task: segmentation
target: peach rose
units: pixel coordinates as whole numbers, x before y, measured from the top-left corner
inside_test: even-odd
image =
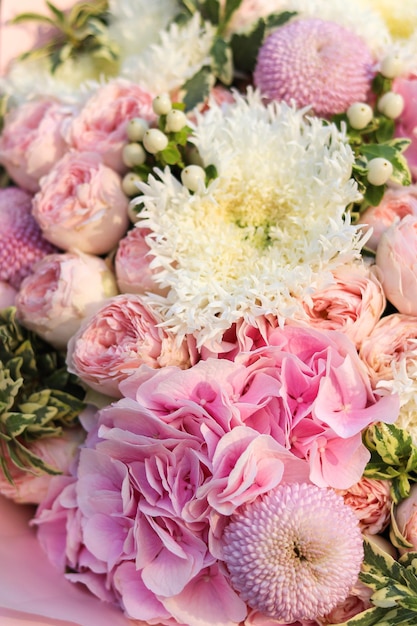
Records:
[[[74,461],[80,445],[85,437],[85,431],[80,427],[65,430],[60,437],[47,437],[36,439],[28,446],[30,451],[43,460],[47,464],[64,474],[68,474]],[[44,500],[53,475],[42,472],[37,473],[25,471],[9,462],[8,467],[12,477],[13,484],[7,480],[3,472],[0,472],[0,494],[20,504],[39,504]]]
[[[417,315],[417,216],[407,215],[398,223],[392,224],[382,235],[377,249],[375,262],[379,271],[378,275],[382,284],[386,297],[397,309],[401,313],[411,315]]]
[[[77,249],[85,253],[101,255],[109,252],[126,232],[129,223],[128,212],[128,200],[121,188],[121,179],[116,172],[102,164],[100,156],[94,153],[83,153],[72,151],[64,156],[41,182],[40,190],[33,199],[33,214],[43,232],[46,239],[66,251]]]
[[[190,353],[186,341],[178,345],[175,337],[166,333],[164,329],[158,326],[161,321],[143,302],[139,294],[122,294],[113,298],[107,303],[91,318],[87,320],[68,344],[67,364],[69,371],[76,374],[94,390],[115,397],[121,397],[118,384],[144,364],[152,368],[158,368],[173,364],[186,369],[190,364]]]
[[[157,120],[152,108],[152,101],[154,96],[138,85],[124,79],[115,79],[100,87],[90,98],[80,112],[67,127],[65,134],[68,143],[77,150],[97,152],[101,155],[104,164],[121,173],[127,169],[122,160],[122,151],[124,146],[128,141],[126,130],[129,120],[138,117],[142,118],[150,122]]]
[[[155,293],[161,294],[166,293],[166,290],[161,289],[154,279],[153,274],[155,273],[151,268],[151,262],[153,257],[150,254],[150,249],[146,241],[146,235],[151,231],[137,227],[130,230],[124,238],[120,240],[115,259],[115,270],[118,286],[121,293],[134,293],[143,294],[149,291]]]
[[[343,496],[345,503],[352,508],[359,521],[360,528],[363,533],[374,535],[383,531],[388,525],[390,521],[390,513],[392,501],[390,494],[390,481],[372,479],[366,478],[362,478],[359,482],[347,489],[338,491],[339,494]]]
[[[78,253],[49,254],[34,266],[33,273],[24,280],[16,298],[17,317],[24,326],[32,330],[57,348],[65,348],[69,339],[79,328],[83,319],[91,315],[101,307],[104,301],[117,293],[116,281],[113,274],[102,258]]]
[[[414,484],[411,488],[409,496],[397,506],[394,514],[398,529],[401,534],[408,542],[412,544],[412,547],[408,548],[398,548],[401,554],[412,551],[417,551],[417,484]]]
[[[56,162],[64,155],[68,147],[61,133],[62,123],[72,115],[71,109],[54,100],[48,99],[41,99],[34,101],[29,101],[8,112],[5,117],[3,130],[0,136],[0,162],[4,167],[11,178],[22,188],[32,193],[38,191],[40,178],[48,173]]]
[[[370,268],[364,265],[354,264],[346,266],[342,266],[334,271],[334,283],[313,293],[308,301],[303,302],[308,319],[308,324],[314,327],[329,330],[339,330],[345,334],[359,347],[362,341],[368,336],[383,313],[386,303],[382,286]]]
[[[417,327],[417,317],[395,313],[381,318],[369,336],[363,341],[359,353],[361,360],[366,364],[374,388],[379,381],[389,381],[393,379],[395,369],[399,370],[403,362],[407,368],[408,361],[411,365],[416,361]]]
[[[363,224],[363,231],[368,232],[372,227],[372,233],[365,245],[375,252],[379,243],[382,233],[386,231],[391,224],[408,215],[413,215],[417,216],[417,185],[412,185],[408,187],[401,187],[389,188],[385,193],[381,202],[378,206],[372,206],[367,208],[358,221],[359,224]]]

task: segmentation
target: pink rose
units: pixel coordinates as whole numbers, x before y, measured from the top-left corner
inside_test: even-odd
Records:
[[[359,521],[360,528],[363,533],[374,535],[383,532],[390,522],[390,516],[392,501],[390,494],[390,481],[382,480],[363,478],[358,482],[347,489],[338,492],[342,495],[346,504],[352,508]]]
[[[116,245],[128,228],[128,200],[121,188],[121,179],[116,172],[102,164],[98,154],[72,151],[64,156],[41,182],[40,190],[33,199],[33,214],[41,228],[46,239],[65,250],[77,249],[87,253],[100,255],[108,253]]]
[[[162,294],[166,293],[166,289],[161,289],[154,279],[154,272],[151,267],[152,257],[150,253],[150,248],[146,241],[146,235],[150,232],[148,229],[136,228],[132,228],[127,234],[119,243],[115,258],[115,272],[120,293],[130,293],[143,294],[149,291],[155,293]]]
[[[34,440],[28,447],[31,452],[43,460],[47,464],[64,474],[68,474],[74,462],[80,445],[86,435],[82,428],[66,429],[60,437],[46,437]],[[39,504],[45,497],[53,475],[42,472],[25,471],[17,467],[8,459],[8,467],[12,477],[13,484],[7,480],[3,472],[0,472],[0,493],[6,497],[22,504]]]
[[[303,303],[308,319],[308,324],[314,327],[330,330],[339,330],[345,334],[359,347],[361,343],[369,334],[383,313],[386,303],[382,287],[372,270],[364,265],[343,265],[334,271],[334,283],[323,289],[313,292],[309,300]]]
[[[392,314],[381,318],[367,339],[363,342],[359,353],[360,357],[367,367],[374,388],[381,381],[389,381],[393,379],[395,371],[400,371],[402,364],[407,368],[408,363],[412,364],[416,361],[417,323],[417,316],[397,314]]]
[[[386,231],[391,224],[408,215],[412,215],[417,216],[417,185],[412,185],[408,187],[400,187],[390,188],[386,191],[380,204],[376,207],[372,206],[367,208],[360,218],[358,223],[364,225],[363,229],[366,233],[372,227],[372,233],[365,245],[376,252],[382,233]]]
[[[411,544],[412,544],[410,548],[398,548],[401,554],[412,551],[417,551],[417,484],[414,484],[411,488],[409,496],[397,506],[394,514],[398,529],[402,536]]]
[[[103,259],[80,253],[64,253],[45,256],[34,268],[32,273],[23,281],[16,300],[17,317],[24,326],[34,331],[57,348],[65,348],[69,339],[78,329],[83,319],[91,315],[98,310],[106,299],[118,293],[114,276]]]
[[[400,77],[395,79],[393,83],[393,90],[404,98],[404,108],[402,113],[396,121],[396,136],[401,137],[405,137],[411,140],[411,143],[404,153],[408,161],[408,164],[412,173],[414,180],[417,180],[417,76],[411,76],[407,78]]]
[[[401,313],[412,315],[417,315],[417,216],[408,215],[397,224],[393,224],[382,234],[376,253],[376,265],[380,271],[378,275],[382,284],[386,297],[397,309]]]
[[[56,101],[48,99],[27,102],[8,112],[5,117],[3,130],[0,136],[0,162],[4,167],[11,178],[22,188],[33,193],[39,190],[39,179],[48,173],[52,167],[64,154],[69,149],[61,133],[63,121],[71,116],[71,110]]]
[[[128,142],[126,127],[130,119],[139,117],[151,122],[156,119],[152,106],[153,95],[138,85],[124,79],[115,79],[100,87],[90,98],[86,103],[79,114],[71,121],[66,130],[65,136],[70,145],[80,151],[88,151],[100,153],[104,164],[121,173],[127,169],[122,160],[122,152],[124,145]]]
[[[15,300],[17,293],[16,289],[8,283],[4,281],[0,281],[0,310],[14,305]]]
[[[68,343],[68,369],[79,376],[84,382],[97,391],[115,397],[120,397],[119,384],[144,363],[152,368],[159,368],[169,365],[177,365],[186,369],[190,364],[190,353],[186,340],[178,345],[175,336],[167,334],[164,329],[157,326],[161,321],[143,302],[140,296],[135,294],[123,294],[113,298],[82,326],[79,331]]]

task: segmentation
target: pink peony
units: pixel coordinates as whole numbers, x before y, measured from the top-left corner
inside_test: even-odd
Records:
[[[31,196],[21,189],[13,187],[0,189],[0,280],[9,284],[10,288],[18,289],[22,281],[31,271],[33,265],[47,254],[54,252],[56,248],[44,238],[38,225],[31,214],[32,200]]]
[[[393,314],[382,317],[369,336],[362,344],[360,351],[360,357],[368,369],[372,384],[375,388],[379,382],[392,380],[396,371],[400,371],[403,366],[407,367],[408,361],[412,365],[416,359],[417,325],[417,316],[397,314]]]
[[[327,116],[344,112],[353,102],[366,100],[373,74],[373,61],[372,56],[365,42],[353,32],[336,23],[310,18],[306,18],[288,22],[269,35],[259,50],[254,76],[254,83],[268,100],[284,101],[288,103],[295,102],[298,107],[311,106],[317,116]]]
[[[297,620],[314,619],[325,615],[347,597],[358,576],[363,558],[362,537],[355,515],[334,492],[306,483],[300,484],[282,485],[251,503],[239,509],[234,513],[225,529],[223,551],[232,586],[249,606],[280,622],[291,623]]]
[[[65,429],[61,437],[46,437],[34,440],[28,447],[31,452],[42,459],[45,463],[63,474],[68,475],[74,463],[80,445],[86,433],[81,428]],[[53,475],[42,472],[26,471],[14,466],[6,452],[6,457],[13,482],[11,484],[0,471],[0,493],[20,504],[40,504],[46,496]]]
[[[99,87],[86,103],[80,112],[67,127],[65,134],[66,139],[70,145],[78,151],[95,152],[100,155],[104,164],[121,173],[127,169],[122,160],[122,152],[124,145],[128,142],[126,127],[130,119],[137,117],[142,118],[149,122],[157,120],[152,108],[153,95],[138,85],[127,80],[118,78],[110,81],[104,85]]]
[[[29,101],[8,112],[5,117],[3,130],[0,136],[0,162],[4,167],[11,178],[22,188],[33,193],[39,190],[39,179],[48,173],[56,162],[64,155],[68,148],[61,132],[63,122],[72,115],[71,109],[54,100],[48,99],[41,99],[33,101]]]
[[[417,185],[412,185],[408,187],[402,187],[388,188],[384,195],[380,204],[375,207],[368,207],[361,215],[358,223],[363,225],[363,230],[366,232],[372,228],[372,233],[365,245],[372,250],[376,251],[382,234],[387,230],[390,225],[408,215],[412,215],[417,216]]]
[[[334,283],[325,288],[313,292],[309,300],[304,301],[304,308],[308,318],[308,324],[317,328],[339,330],[344,333],[359,347],[364,339],[368,336],[384,311],[386,302],[382,287],[372,270],[363,265],[342,265],[334,271]]]
[[[40,190],[33,199],[33,214],[40,226],[46,239],[66,251],[77,249],[86,253],[99,255],[107,253],[116,245],[128,228],[128,201],[121,187],[121,179],[116,172],[102,164],[98,154],[72,151],[66,154],[42,180]]]
[[[69,339],[79,328],[83,319],[95,313],[109,297],[117,293],[115,278],[103,259],[80,253],[63,253],[49,255],[43,258],[33,269],[33,273],[24,280],[16,299],[17,317],[22,324],[38,334],[51,344],[59,348],[65,348]]]
[[[120,397],[119,384],[141,365],[145,364],[153,368],[158,368],[170,365],[178,365],[182,367],[190,367],[190,353],[186,340],[178,346],[175,336],[169,335],[158,325],[160,321],[143,302],[139,295],[127,294],[114,297],[83,325],[79,332],[70,340],[68,347],[68,369],[79,376],[84,382],[97,391],[116,397]]]
[[[146,236],[150,231],[146,229],[138,228],[134,228],[129,231],[125,237],[120,240],[115,258],[115,272],[120,293],[132,293],[143,294],[149,291],[153,293],[157,293],[164,294],[166,290],[161,289],[155,281],[153,277],[154,273],[151,266],[152,258],[149,247],[146,241]]]
[[[346,504],[351,507],[359,521],[360,528],[363,533],[373,535],[383,532],[390,522],[392,501],[390,493],[390,489],[391,485],[389,481],[365,478],[361,478],[359,482],[347,489],[338,492],[343,497]]]
[[[411,143],[404,153],[407,159],[414,180],[417,180],[417,76],[411,76],[396,78],[393,83],[393,90],[404,98],[404,108],[402,113],[396,121],[396,135],[399,137],[405,137],[411,140]]]
[[[417,551],[417,485],[414,484],[411,488],[409,496],[404,500],[402,500],[395,510],[394,516],[399,531],[406,541],[412,545],[408,548],[398,548],[401,554],[412,551],[413,552]]]
[[[407,215],[398,223],[392,224],[382,235],[376,252],[376,264],[379,271],[378,275],[382,284],[386,297],[397,309],[401,313],[409,315],[417,315],[417,216]]]

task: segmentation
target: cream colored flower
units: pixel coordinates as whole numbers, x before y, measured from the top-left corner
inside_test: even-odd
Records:
[[[345,215],[346,206],[360,197],[351,175],[353,155],[344,138],[333,125],[324,125],[319,118],[305,118],[305,113],[281,103],[265,107],[257,94],[250,93],[248,99],[241,97],[226,112],[213,103],[209,111],[198,119],[195,142],[205,165],[214,164],[219,175],[206,189],[203,183],[194,195],[174,177],[169,170],[156,172],[142,187],[145,195],[140,199],[145,205],[143,225],[152,231],[146,240],[154,257],[150,267],[158,270],[154,277],[162,288],[169,287],[167,297],[147,295],[148,301],[165,320],[164,325],[179,334],[196,333],[200,343],[217,337],[235,321],[242,318],[251,321],[256,315],[273,313],[283,318],[293,315],[304,295],[327,280],[332,269],[357,257],[360,249],[359,232]]]

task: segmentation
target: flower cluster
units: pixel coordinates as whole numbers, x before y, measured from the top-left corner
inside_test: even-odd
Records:
[[[108,0],[76,4],[63,1],[15,18],[14,28],[35,19],[47,29],[33,30],[34,48],[23,56],[12,55],[0,83],[3,107],[0,137],[0,495],[37,506],[31,523],[47,556],[63,576],[123,611],[127,619],[169,626],[247,626],[411,623],[416,614],[417,492],[417,114],[417,36],[401,28],[400,12],[385,22],[385,3],[334,0],[201,0]]]

